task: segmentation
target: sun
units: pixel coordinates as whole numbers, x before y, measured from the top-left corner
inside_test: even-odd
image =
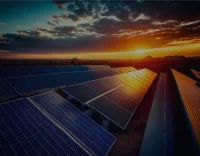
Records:
[[[139,49],[135,51],[137,54],[142,54],[146,51],[143,49]]]

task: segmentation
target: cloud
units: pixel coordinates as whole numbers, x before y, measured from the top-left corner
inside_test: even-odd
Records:
[[[48,25],[52,26],[56,26],[57,25],[51,22],[47,22]]]
[[[144,20],[149,20],[150,18],[151,17],[143,14],[139,14],[133,21]]]
[[[23,28],[19,25],[16,25],[17,30],[18,29],[22,29]]]
[[[183,22],[179,25],[181,27],[194,25],[197,25],[195,24],[200,25],[200,20],[197,20],[197,21]]]
[[[170,26],[168,27],[172,26],[175,26],[180,24],[180,22],[175,20],[169,20],[165,21],[156,21],[152,22],[153,25],[158,26]]]

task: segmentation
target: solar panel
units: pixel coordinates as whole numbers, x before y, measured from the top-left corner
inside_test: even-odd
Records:
[[[32,66],[28,67],[24,67],[24,68],[28,68],[27,69],[31,75],[37,75],[44,74],[48,74],[48,70],[47,72],[44,66],[37,66],[33,67],[35,66],[31,67]]]
[[[124,129],[129,121],[132,115],[143,98],[148,89],[151,84],[145,81],[145,83],[137,83],[140,82],[132,78],[126,74],[119,74],[121,75],[117,75],[108,77],[101,79],[88,82],[83,83],[85,84],[80,84],[73,86],[63,88],[63,91],[70,95],[76,99],[83,104],[88,106],[91,107],[96,110],[120,127]],[[123,119],[118,119],[117,117],[117,113],[119,117],[122,114],[118,114],[120,113],[124,114],[127,113]],[[114,113],[116,117],[112,117]],[[144,86],[149,85],[146,87]],[[109,112],[112,111],[112,113]]]
[[[104,95],[111,100],[127,110],[128,112],[132,114],[135,110],[138,104],[136,103],[134,99],[132,99],[133,95],[131,95],[131,98],[129,97],[128,96],[124,91],[124,89],[125,88],[121,87],[111,92],[107,93],[109,94]]]
[[[72,67],[76,70],[74,71],[86,71],[90,70],[87,66],[81,65],[77,65]]]
[[[0,79],[0,87],[1,85],[0,90],[0,102],[5,101],[10,99],[15,98],[18,96],[6,83],[3,79]]]
[[[200,102],[200,88],[195,84],[198,83],[194,80],[172,69],[172,73],[174,77],[183,103],[183,105],[185,109],[188,120],[188,124],[190,128],[192,133],[193,139],[197,148],[197,153],[200,153],[200,131],[200,124],[199,120],[200,108],[199,106]]]
[[[108,118],[113,122],[119,126],[120,127],[124,129],[125,128],[127,123],[130,119],[132,115],[132,114],[122,107],[112,101],[106,97],[104,96],[101,97],[95,100],[90,102],[88,105],[96,110]]]
[[[8,155],[6,156],[15,155],[32,155],[36,156],[45,155],[78,155],[83,156],[90,155],[64,131],[60,127],[56,125],[44,115],[26,98],[6,103],[0,104],[0,119],[1,127],[0,131],[1,141],[1,155]]]
[[[107,132],[97,124],[90,119],[68,102],[60,96],[54,92],[51,92],[47,93],[31,97],[30,99],[42,110],[46,113],[47,113],[49,117],[55,121],[84,147],[93,155],[106,155],[109,151],[115,141],[115,139],[112,135]]]
[[[76,99],[82,103],[84,103],[100,95],[100,93],[96,91],[84,84],[79,84],[81,85],[76,85],[63,88],[62,90],[68,93]]]
[[[101,79],[94,81],[93,81],[86,83],[86,85],[95,90],[101,93],[104,93],[112,89],[121,85],[122,83],[116,79],[115,79],[112,77],[107,77],[102,79]]]
[[[104,67],[100,65],[85,65],[91,70],[104,70]]]
[[[58,74],[54,74],[40,75],[37,76],[37,79],[43,82],[47,87],[48,88],[52,88],[61,87],[59,86],[65,85],[65,83],[63,84],[61,80],[59,80],[63,78],[62,75],[64,75],[60,73]]]
[[[102,69],[112,69],[110,66],[106,65],[100,65],[104,68]]]
[[[1,68],[0,69],[0,77],[4,78],[11,77],[26,76],[30,75],[29,70],[28,72],[27,68],[23,67],[3,67]]]
[[[50,74],[57,73],[61,73],[63,71],[56,66],[44,66],[45,70]]]
[[[152,79],[150,79],[146,76],[148,75],[141,72],[142,71],[137,70],[137,72],[136,70],[134,74],[138,76],[139,78],[140,76],[140,79],[147,81],[149,83],[153,82],[152,81]]]
[[[144,93],[146,89],[145,85],[141,85],[141,83],[140,83],[136,80],[125,74],[120,74],[122,75],[117,75],[116,78],[125,84],[137,91],[141,93]]]
[[[37,80],[37,76],[27,76],[25,77],[9,78],[6,79],[6,80],[15,91],[17,91],[18,94],[22,96],[25,95],[32,93],[38,92],[39,93],[44,90],[48,88],[47,87],[43,82],[38,79]]]
[[[68,65],[62,65],[60,66],[56,66],[61,70],[63,71],[61,72],[74,72],[76,70],[72,67],[74,66]]]

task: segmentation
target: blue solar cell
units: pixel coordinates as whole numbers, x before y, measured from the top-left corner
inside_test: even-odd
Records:
[[[26,76],[30,75],[29,70],[28,72],[27,68],[23,67],[3,67],[1,68],[0,69],[0,77],[4,78],[11,77]]]
[[[48,74],[48,71],[46,71],[45,67],[41,66],[36,66],[38,67],[26,67],[30,74],[33,75],[47,74]]]
[[[90,70],[87,66],[81,65],[77,65],[73,66],[74,70],[77,71],[86,71]]]
[[[31,100],[39,107],[47,113],[52,118],[58,122],[61,126],[78,140],[79,140],[82,145],[94,155],[106,155],[111,147],[115,141],[115,138],[90,119],[72,105],[64,99],[54,92],[50,92],[48,93],[31,97]]]
[[[61,86],[61,83],[57,77],[58,74],[49,74],[45,75],[38,75],[37,78],[44,83],[45,83],[45,85],[49,88],[55,88]]]
[[[6,80],[10,85],[14,89],[18,92],[18,94],[22,95],[27,94],[33,92],[39,92],[44,89],[47,89],[47,86],[35,76],[29,76],[27,77],[23,77],[11,78],[7,78]]]
[[[64,72],[56,66],[44,66],[45,70],[50,74],[57,73],[59,73]]]
[[[98,71],[90,71],[91,75],[91,77],[93,77],[95,79],[104,78],[102,77],[112,76],[118,74],[118,73],[112,70],[102,70]]]
[[[1,85],[0,90],[0,102],[3,101],[5,101],[18,96],[17,95],[6,83],[5,83],[3,79],[0,79],[0,87]]]
[[[0,131],[1,141],[1,155],[8,155],[6,156],[14,155],[31,155],[35,156],[44,155],[52,155],[59,156],[63,155],[74,156],[78,155],[83,156],[89,155],[86,151],[70,138],[68,134],[67,134],[58,127],[45,116],[27,99],[20,99],[22,100],[11,101],[13,102],[5,103],[0,105],[0,119],[1,127]]]
[[[61,72],[74,72],[76,70],[72,67],[74,66],[68,65],[64,65],[60,66],[56,66],[61,70],[63,71]]]

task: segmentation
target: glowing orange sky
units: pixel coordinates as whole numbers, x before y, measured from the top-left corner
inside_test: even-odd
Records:
[[[173,44],[165,47],[153,48],[146,49],[142,47],[138,49],[133,51],[109,52],[86,53],[81,52],[81,53],[66,54],[60,53],[52,53],[36,54],[16,53],[4,52],[1,56],[2,58],[19,59],[69,59],[73,58],[86,59],[139,59],[144,57],[150,55],[154,57],[162,57],[171,55],[175,55],[194,56],[200,56],[200,44],[198,43],[191,43],[187,42],[187,44],[183,44],[183,43],[177,46]]]

